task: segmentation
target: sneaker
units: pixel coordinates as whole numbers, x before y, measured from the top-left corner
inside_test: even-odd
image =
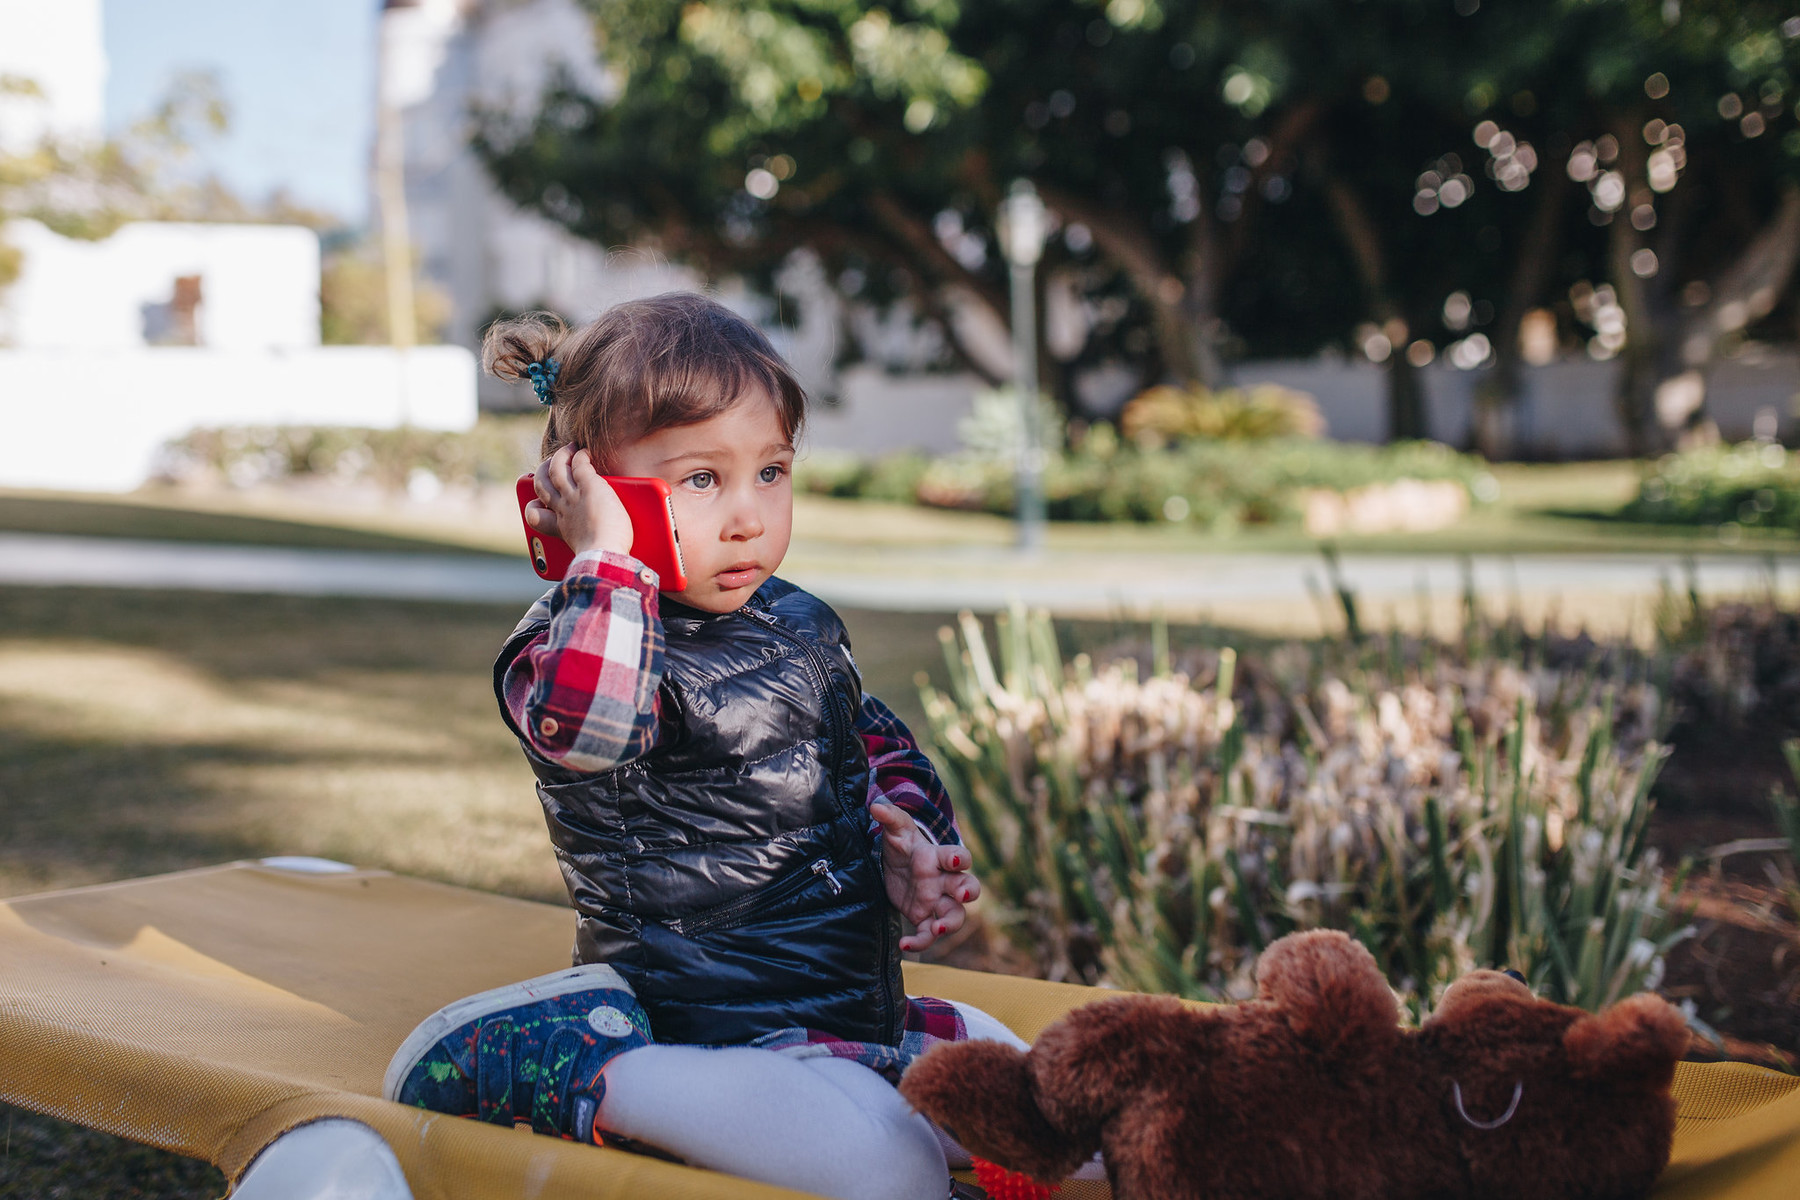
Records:
[[[428,1017],[407,1037],[387,1068],[382,1097],[404,1104],[497,1124],[529,1123],[535,1131],[592,1144],[594,1119],[606,1091],[602,1068],[618,1053],[651,1043],[649,1022],[628,984],[611,966],[590,963],[458,1000]]]

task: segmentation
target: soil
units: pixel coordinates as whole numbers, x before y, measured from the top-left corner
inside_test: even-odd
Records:
[[[1652,822],[1651,839],[1669,863],[1691,856],[1694,866],[1677,901],[1689,910],[1696,934],[1670,951],[1660,993],[1674,1002],[1692,1001],[1696,1016],[1719,1033],[1716,1044],[1697,1039],[1691,1059],[1746,1061],[1790,1072],[1800,1071],[1800,922],[1796,921],[1792,862],[1783,851],[1732,850],[1732,844],[1777,837],[1773,821],[1765,815],[1663,812]]]

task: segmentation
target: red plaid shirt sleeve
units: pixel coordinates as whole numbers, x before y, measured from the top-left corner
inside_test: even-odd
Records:
[[[950,799],[934,767],[902,720],[878,699],[865,694],[856,725],[867,751],[870,767],[869,803],[888,802],[906,813],[940,845],[962,844]]]
[[[538,755],[576,772],[603,772],[648,752],[656,744],[664,646],[655,573],[627,555],[591,551],[575,558],[562,582],[537,602],[525,618],[526,624],[548,619],[549,628],[523,647],[506,670],[503,690],[508,711],[519,734]]]

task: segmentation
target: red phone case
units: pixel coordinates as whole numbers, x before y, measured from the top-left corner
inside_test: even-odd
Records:
[[[657,573],[661,591],[683,591],[688,585],[675,524],[669,484],[657,478],[604,476],[626,509],[633,525],[632,555]],[[562,580],[574,555],[567,543],[555,536],[540,534],[524,523],[527,551],[537,575],[551,583]],[[533,474],[524,474],[516,482],[516,492],[523,524],[525,508],[536,496]]]

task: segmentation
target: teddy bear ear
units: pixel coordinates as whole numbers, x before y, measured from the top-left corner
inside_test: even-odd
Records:
[[[1566,1031],[1562,1040],[1572,1071],[1578,1078],[1665,1087],[1672,1078],[1675,1065],[1687,1051],[1691,1037],[1682,1014],[1658,996],[1646,993],[1632,996],[1599,1013],[1578,1018]]]
[[[1369,1038],[1384,1040],[1398,1037],[1399,1005],[1370,953],[1362,944],[1338,931],[1318,930],[1287,935],[1269,946],[1259,958],[1256,969],[1259,998],[1280,1006],[1291,1030],[1326,1050],[1338,1049]]]

